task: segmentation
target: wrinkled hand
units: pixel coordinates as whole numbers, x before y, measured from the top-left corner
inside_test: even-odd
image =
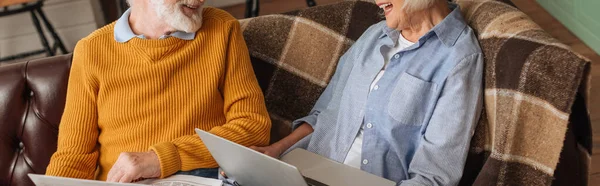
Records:
[[[160,163],[158,157],[154,151],[150,151],[148,152],[122,152],[119,156],[117,160],[108,173],[107,182],[112,182],[129,183],[137,180],[149,178],[155,178],[160,177],[161,172],[160,167]]]
[[[279,157],[283,152],[282,148],[274,144],[272,145],[261,147],[253,146],[249,147],[254,150],[264,154],[275,158],[279,158]]]

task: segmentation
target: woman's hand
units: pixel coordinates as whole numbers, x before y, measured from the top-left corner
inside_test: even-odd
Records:
[[[272,157],[277,158],[287,149],[289,148],[300,140],[313,132],[313,130],[312,126],[307,123],[303,123],[302,125],[297,128],[289,135],[277,142],[271,145],[262,147],[252,146],[250,148],[257,151]]]
[[[283,148],[279,145],[276,145],[279,143],[276,143],[271,145],[262,147],[252,146],[250,148],[257,151],[274,158],[279,158],[279,157],[283,152],[286,149],[281,149]]]

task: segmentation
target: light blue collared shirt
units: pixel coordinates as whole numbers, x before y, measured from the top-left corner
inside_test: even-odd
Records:
[[[483,55],[474,32],[465,22],[457,5],[449,4],[452,11],[444,20],[423,36],[413,45],[393,55],[384,74],[370,93],[370,85],[384,66],[383,52],[385,48],[391,48],[398,39],[400,32],[387,27],[385,20],[370,27],[340,59],[335,74],[308,116],[292,122],[294,129],[305,122],[313,126],[314,132],[297,143],[289,149],[303,148],[342,163],[361,127],[363,127],[363,138],[360,169],[396,182],[400,185],[457,185],[461,178],[465,164],[470,142],[481,111],[482,103],[482,91]]]
[[[143,39],[146,39],[144,35],[136,35],[132,30],[129,24],[129,17],[132,9],[128,9],[116,22],[115,24],[114,33],[115,40],[120,43],[124,43],[127,42],[133,38],[136,37]],[[180,31],[175,31],[177,32],[174,32],[169,35],[164,35],[159,38],[159,39],[163,39],[167,38],[171,36],[181,39],[186,40],[193,40],[195,37],[196,33],[188,33]]]

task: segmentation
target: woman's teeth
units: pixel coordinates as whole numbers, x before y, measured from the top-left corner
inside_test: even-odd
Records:
[[[382,4],[379,6],[382,10],[383,8],[384,13],[387,15],[388,13],[392,11],[392,7],[393,7],[392,3],[384,3],[386,4]]]
[[[392,5],[392,3],[385,3],[387,4],[383,4],[379,6],[380,8],[385,10],[386,8]]]

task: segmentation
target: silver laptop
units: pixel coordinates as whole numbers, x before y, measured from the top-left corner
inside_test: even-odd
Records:
[[[204,143],[223,171],[225,171],[229,177],[237,181],[241,186],[277,186],[281,185],[292,186],[320,186],[329,185],[333,186],[342,185],[346,186],[363,185],[393,186],[395,183],[391,181],[343,164],[333,161],[302,149],[297,149],[292,151],[282,158],[283,161],[276,159],[202,130],[196,128],[196,131]]]

